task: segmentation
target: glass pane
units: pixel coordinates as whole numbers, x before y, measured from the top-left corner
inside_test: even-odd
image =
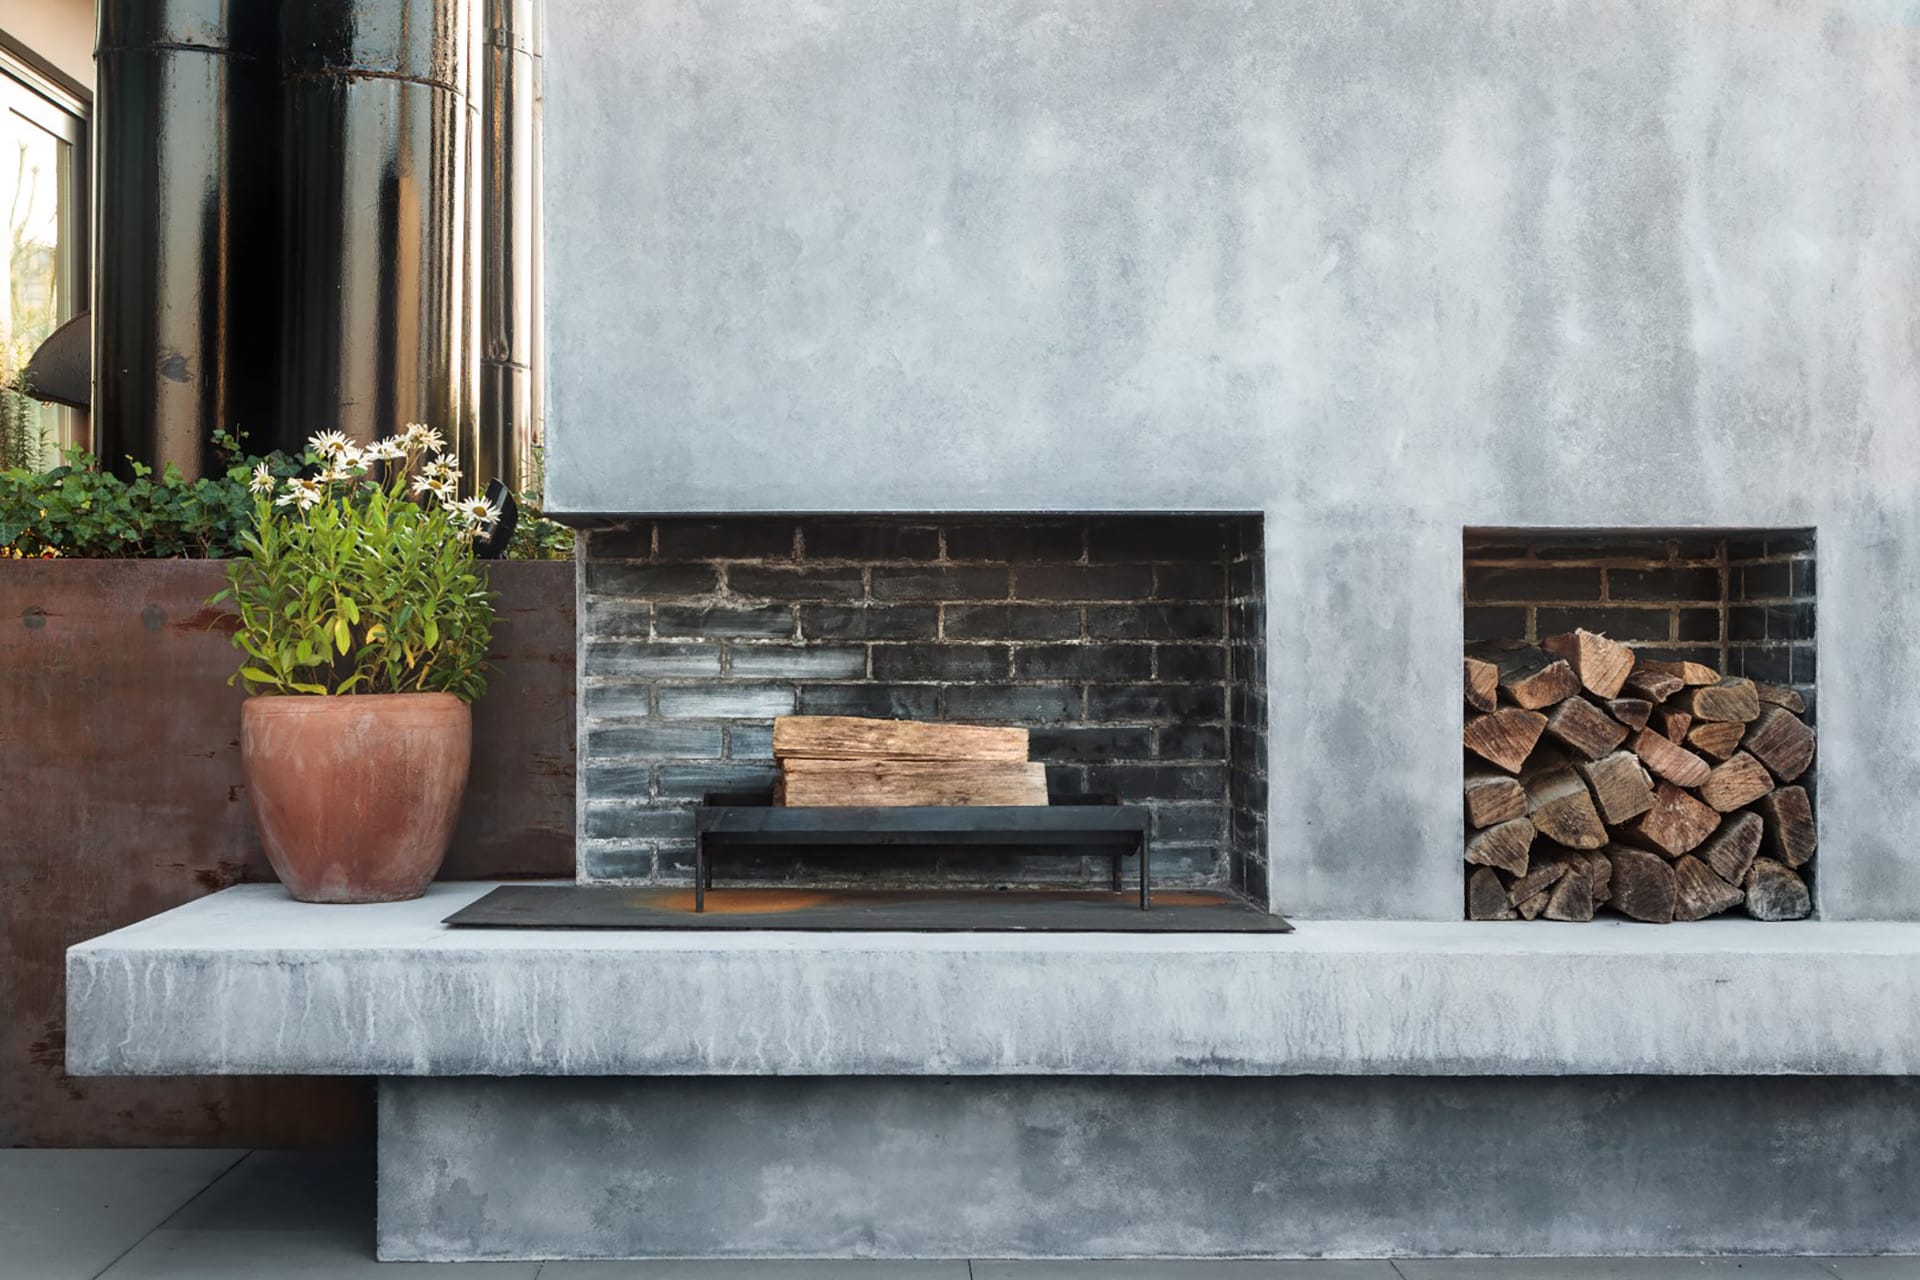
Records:
[[[75,309],[64,283],[71,278],[65,258],[75,247],[66,243],[63,201],[70,198],[70,148],[65,142],[14,112],[0,109],[0,286],[0,378],[8,382],[38,346]],[[64,414],[55,406],[0,404],[0,420],[19,414],[31,415],[39,432],[50,444],[61,444]]]

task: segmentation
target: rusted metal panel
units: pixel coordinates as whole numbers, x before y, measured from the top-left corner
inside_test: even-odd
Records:
[[[73,1079],[64,1075],[64,952],[68,946],[243,880],[272,879],[250,823],[239,759],[239,691],[224,684],[236,661],[218,612],[203,603],[222,583],[223,566],[205,561],[77,561],[17,562],[0,570],[0,962],[0,1145],[313,1145],[357,1139],[369,1123],[372,1093],[365,1082],[287,1078],[159,1080]],[[501,597],[490,695],[475,707],[475,757],[467,807],[444,877],[573,874],[574,597],[570,564],[508,563],[489,567]]]

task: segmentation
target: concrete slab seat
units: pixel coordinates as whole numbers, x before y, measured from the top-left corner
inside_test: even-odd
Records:
[[[353,908],[295,904],[276,886],[239,886],[73,948],[68,954],[69,1070],[78,1075],[277,1073],[419,1076],[1573,1075],[1920,1074],[1920,929],[1910,924],[1702,922],[1685,926],[1306,921],[1288,936],[992,935],[466,931],[438,923],[492,885],[442,884],[419,902]]]

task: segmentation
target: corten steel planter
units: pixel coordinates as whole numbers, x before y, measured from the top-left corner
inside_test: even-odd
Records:
[[[319,903],[397,902],[422,896],[441,865],[458,822],[471,756],[472,720],[469,704],[449,693],[324,696],[262,696],[247,700],[242,713],[242,760],[256,823],[270,864],[295,899]]]

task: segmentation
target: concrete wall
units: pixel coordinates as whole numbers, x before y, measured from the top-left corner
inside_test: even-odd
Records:
[[[1458,654],[1463,526],[1815,526],[1821,544],[1822,911],[1828,918],[1920,918],[1920,859],[1904,834],[1920,824],[1920,562],[1912,286],[1920,269],[1920,27],[1883,0],[1653,0],[1552,6],[1505,0],[1458,6],[1043,0],[835,0],[771,7],[742,0],[551,0],[546,140],[551,506],[566,513],[752,510],[1197,509],[1265,512],[1275,678],[1270,832],[1275,906],[1298,916],[1458,916]]]

